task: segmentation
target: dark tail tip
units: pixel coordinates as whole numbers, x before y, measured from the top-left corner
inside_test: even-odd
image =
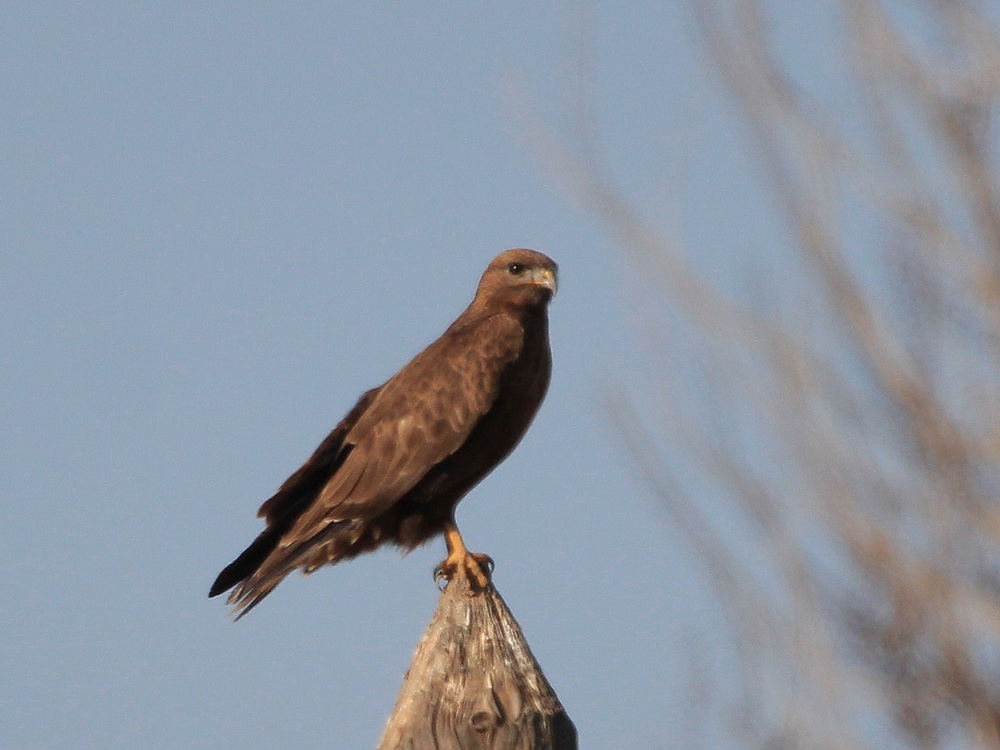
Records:
[[[216,597],[231,588],[242,579],[230,580],[230,576],[227,575],[229,566],[221,572],[212,585],[208,594],[209,598]]]
[[[255,573],[260,566],[274,549],[280,536],[276,528],[272,527],[264,530],[250,546],[245,550],[231,563],[222,570],[210,588],[209,597],[215,597],[232,588]]]

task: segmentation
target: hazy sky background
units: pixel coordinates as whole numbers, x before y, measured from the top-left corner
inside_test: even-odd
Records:
[[[0,748],[374,748],[438,594],[430,574],[445,552],[440,540],[404,558],[389,549],[304,579],[295,574],[243,621],[233,624],[223,601],[205,598],[212,579],[260,530],[255,509],[303,461],[363,390],[381,382],[440,333],[466,305],[488,260],[508,246],[536,247],[560,263],[562,285],[550,312],[555,373],[548,400],[519,450],[461,504],[458,517],[469,545],[496,558],[495,580],[589,749],[682,747],[694,677],[725,678],[725,652],[705,578],[631,469],[606,413],[606,390],[639,367],[629,310],[629,268],[594,220],[576,209],[532,151],[527,120],[537,116],[563,129],[574,86],[576,3],[61,3],[5,3],[0,31],[0,325],[5,363],[0,381],[0,491],[4,521],[0,529]],[[723,278],[761,251],[772,228],[744,139],[697,43],[684,2],[597,3],[585,15],[597,55],[593,90],[602,140],[620,181],[643,207],[664,206],[664,227],[679,202],[691,244]],[[784,2],[780,19],[803,74],[823,75],[837,55],[817,42],[834,21],[825,4]],[[512,90],[535,111],[519,111]]]

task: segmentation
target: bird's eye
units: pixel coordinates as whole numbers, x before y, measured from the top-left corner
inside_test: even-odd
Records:
[[[512,275],[517,276],[521,275],[526,269],[525,265],[521,263],[514,262],[509,264],[507,268],[508,272]]]

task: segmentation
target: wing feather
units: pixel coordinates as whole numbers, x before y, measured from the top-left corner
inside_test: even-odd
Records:
[[[261,505],[257,515],[272,525],[287,521],[290,514],[295,515],[296,507],[311,499],[339,468],[352,446],[345,444],[345,438],[359,418],[372,403],[379,389],[373,388],[362,395],[351,410],[321,443],[307,461],[282,484],[273,496]]]
[[[470,325],[450,329],[381,387],[373,401],[343,439],[352,448],[338,470],[284,538],[281,547],[297,547],[331,523],[376,517],[412,488],[434,466],[459,449],[497,398],[503,369],[518,357],[524,334],[516,319],[497,313]]]

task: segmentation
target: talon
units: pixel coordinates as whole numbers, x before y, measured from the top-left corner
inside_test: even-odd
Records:
[[[439,591],[444,591],[450,579],[450,575],[445,571],[445,563],[444,561],[436,566],[433,572],[433,579]]]
[[[435,568],[435,582],[444,579],[450,581],[461,567],[473,591],[482,591],[490,585],[492,572],[495,566],[493,560],[488,555],[481,553],[470,553],[465,546],[460,534],[453,521],[445,525],[445,536],[448,549],[448,557]]]
[[[491,578],[492,574],[495,569],[495,562],[490,556],[484,553],[470,553],[470,557],[474,559],[481,569],[484,569],[487,581]]]
[[[494,568],[494,562],[489,556],[482,553],[468,553],[461,561],[471,585],[474,590],[482,590],[488,587],[491,582],[491,575]]]
[[[487,555],[480,553],[466,553],[465,554],[450,556],[439,564],[434,571],[434,579],[439,589],[443,591],[446,586],[460,570],[464,573],[473,590],[480,591],[488,587],[491,582],[491,576],[495,566],[494,561]]]

